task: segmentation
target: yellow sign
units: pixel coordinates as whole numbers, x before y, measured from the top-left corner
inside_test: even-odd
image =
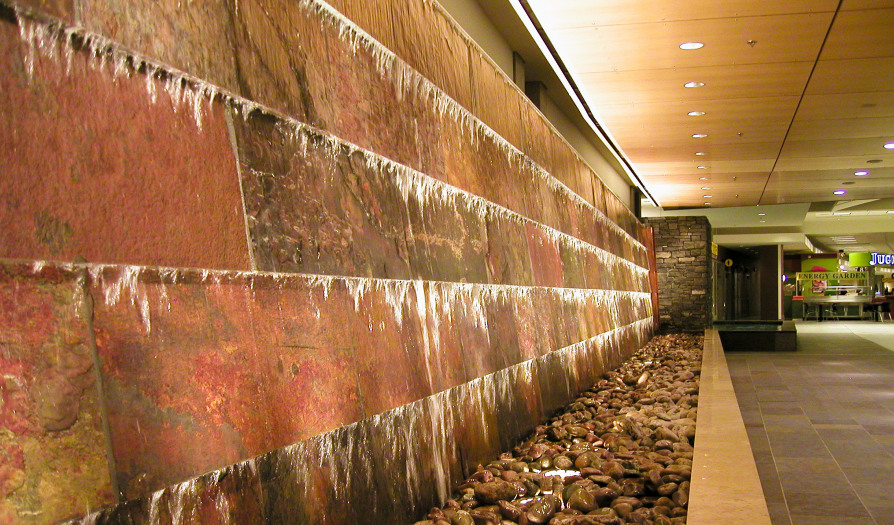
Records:
[[[716,243],[712,242],[711,245],[711,251],[712,255],[716,257],[718,254],[718,246]]]
[[[734,264],[733,260],[728,258],[724,262],[725,266],[730,267]]]

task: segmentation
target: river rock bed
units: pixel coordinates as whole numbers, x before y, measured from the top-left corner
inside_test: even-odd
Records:
[[[434,508],[418,525],[504,525],[513,524],[588,525],[620,525],[626,523],[645,525],[682,525],[686,522],[697,411],[703,336],[674,334],[655,337],[618,369],[604,374],[604,378],[563,409],[546,424],[538,426],[528,439],[486,466],[479,466],[476,472],[460,486],[443,508]]]

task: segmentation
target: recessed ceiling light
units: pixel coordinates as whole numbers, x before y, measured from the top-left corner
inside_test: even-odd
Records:
[[[686,42],[679,45],[680,49],[685,50],[694,50],[702,48],[704,44],[700,42]]]
[[[884,148],[889,150],[894,149],[894,142],[889,142],[884,145]]]
[[[711,180],[707,177],[700,177],[699,180]]]
[[[846,194],[846,190],[836,190],[832,192],[834,193],[832,194],[837,195],[842,195]]]
[[[861,170],[854,172],[854,175],[857,176],[866,176],[870,173],[869,172],[864,170]]]
[[[709,190],[712,188],[710,187],[701,187],[702,190]]]
[[[705,138],[709,135],[705,134],[698,133],[692,135],[692,138]]]
[[[761,223],[765,223],[767,221],[763,219],[762,219],[758,221]]]
[[[702,82],[691,81],[693,82],[688,82],[684,84],[685,89],[686,88],[694,88],[703,87],[705,84]]]
[[[765,213],[758,213],[758,216],[764,216],[767,214]]]
[[[834,212],[833,215],[838,216],[847,216],[851,215],[851,212]]]
[[[707,206],[711,206],[711,203],[707,202],[705,202],[704,205]]]
[[[894,214],[894,210],[889,210],[885,213],[890,214]]]
[[[696,152],[695,155],[698,156],[704,156],[708,154],[705,152]]]
[[[712,198],[712,195],[703,195],[703,198],[708,199]]]
[[[711,166],[701,165],[696,167],[698,168],[696,169],[709,169],[710,167]]]
[[[705,112],[703,111],[690,111],[689,113],[688,111],[688,116],[701,116],[705,115]]]

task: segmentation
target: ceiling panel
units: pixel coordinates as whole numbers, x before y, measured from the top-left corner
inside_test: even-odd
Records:
[[[722,121],[757,120],[768,122],[784,118],[790,121],[801,97],[795,96],[785,97],[751,97],[746,105],[739,99],[700,99],[693,101],[674,100],[657,103],[606,105],[599,108],[598,115],[601,119],[612,119],[618,121],[619,125],[624,125],[624,120],[633,121],[647,125],[661,125],[672,119],[685,119],[693,122],[708,121]],[[690,117],[686,114],[691,111],[705,111],[705,115],[697,117]]]
[[[650,163],[663,164],[670,166],[690,166],[694,169],[700,165],[722,166],[724,162],[732,162],[775,159],[778,153],[779,144],[775,142],[764,142],[766,143],[715,144],[701,148],[706,155],[697,156],[693,153],[697,151],[695,147],[688,149],[665,145],[642,148],[625,149],[624,153],[637,163],[645,165]]]
[[[842,12],[838,14],[830,31],[823,51],[819,60],[852,59],[875,57],[887,57],[894,56],[894,41],[890,29],[894,23],[894,8]]]
[[[886,168],[872,168],[866,169],[868,175],[864,177],[855,176],[853,169],[812,170],[808,171],[782,171],[777,169],[772,176],[781,180],[803,181],[820,180],[834,180],[844,182],[854,182],[861,184],[863,180],[883,179],[881,180],[890,179],[894,180],[894,168],[890,167]]]
[[[653,176],[676,175],[685,176],[694,181],[703,176],[710,177],[715,174],[741,173],[745,176],[748,172],[761,173],[764,177],[769,176],[776,158],[765,158],[767,159],[745,160],[737,161],[731,160],[712,162],[706,165],[708,169],[693,169],[692,164],[662,162],[656,163],[634,163],[637,172],[648,177]]]
[[[841,8],[842,11],[858,9],[868,9],[887,8],[894,7],[894,0],[843,0]]]
[[[809,85],[805,94],[854,93],[880,91],[894,91],[894,57],[835,60],[821,60],[817,64]]]
[[[809,157],[816,158],[841,157],[868,155],[882,159],[894,160],[894,151],[883,149],[884,144],[894,141],[894,134],[886,137],[878,137],[847,139],[835,139],[804,141],[787,140],[780,154],[780,160],[784,160]]]
[[[814,119],[859,118],[894,116],[894,91],[876,91],[874,92],[862,92],[814,95],[805,95],[798,109],[797,120]]]
[[[586,73],[580,74],[583,85],[588,91],[589,97],[598,107],[608,104],[634,104],[654,102],[696,102],[701,100],[789,96],[800,96],[813,66],[812,62],[757,64],[649,70]],[[683,88],[684,84],[691,81],[703,82],[706,86],[697,88]]]
[[[854,118],[819,120],[803,120],[795,119],[786,141],[798,141],[823,140],[832,137],[847,139],[852,139],[890,136],[894,131],[894,117],[883,117],[879,118]]]
[[[552,40],[563,57],[570,59],[578,73],[649,69],[660,69],[758,63],[815,61],[832,18],[832,13],[730,18],[720,23],[716,20],[690,20],[627,25],[582,27],[559,30],[552,34]],[[679,43],[694,41],[703,42],[706,46],[697,52],[679,49]],[[648,39],[640,38],[644,34],[651,35]],[[792,38],[793,31],[798,38]]]
[[[894,161],[888,156],[858,156],[836,157],[817,157],[799,158],[779,159],[776,166],[776,170],[785,171],[824,170],[830,169],[851,170],[849,169],[857,170],[862,168],[869,169],[880,168],[894,166]],[[883,162],[877,163],[868,163],[867,160],[880,160]]]
[[[716,0],[709,2],[691,2],[660,0],[564,0],[560,2],[553,0],[529,0],[541,24],[545,27],[552,29],[598,25],[602,26],[622,24],[708,19],[802,13],[834,12],[838,4],[838,0],[791,0],[784,2],[757,2],[753,0]]]

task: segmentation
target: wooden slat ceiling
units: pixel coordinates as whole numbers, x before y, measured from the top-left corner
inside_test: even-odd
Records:
[[[796,0],[784,1],[725,0],[703,1],[653,0],[528,0],[532,8],[600,119],[663,207],[720,207],[894,197],[894,150],[885,150],[882,145],[894,141],[894,0]],[[702,42],[703,49],[680,50],[683,42]],[[686,82],[704,82],[704,87],[684,88]],[[847,190],[845,198],[833,195],[834,190]],[[703,116],[687,116],[689,111],[704,111]],[[870,175],[857,177],[855,171],[868,170]],[[697,133],[708,134],[706,138],[692,138]]]

